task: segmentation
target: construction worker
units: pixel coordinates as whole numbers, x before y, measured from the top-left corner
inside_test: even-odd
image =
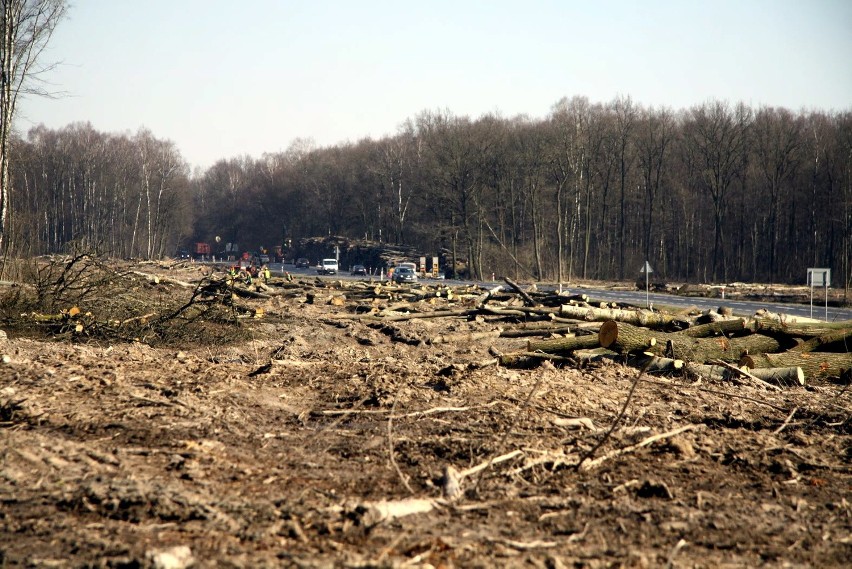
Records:
[[[263,265],[262,270],[262,275],[265,283],[269,283],[268,282],[271,277],[271,272],[268,266],[269,265]]]

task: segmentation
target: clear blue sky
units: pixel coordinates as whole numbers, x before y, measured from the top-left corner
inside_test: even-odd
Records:
[[[190,164],[206,168],[220,158],[284,151],[295,138],[311,138],[320,146],[392,134],[401,122],[425,109],[444,109],[474,118],[488,112],[544,118],[559,98],[583,95],[598,103],[629,94],[637,103],[681,109],[713,99],[799,109],[852,110],[852,0],[637,0],[633,1],[501,0],[73,0],[68,17],[59,27],[45,58],[63,64],[48,76],[54,90],[68,93],[58,100],[30,99],[20,105],[17,126],[22,133],[39,122],[56,129],[75,121],[90,121],[98,131],[135,133],[143,125],[160,138],[173,140]]]

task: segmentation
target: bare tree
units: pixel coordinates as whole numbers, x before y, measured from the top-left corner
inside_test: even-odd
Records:
[[[27,88],[32,80],[46,70],[37,63],[67,9],[65,0],[0,0],[0,27],[4,36],[0,45],[0,249],[3,245],[3,240],[9,215],[10,181],[9,169],[11,128],[19,95],[23,93],[46,94],[41,88]]]
[[[627,239],[626,232],[627,222],[626,218],[627,178],[633,162],[633,156],[629,153],[633,136],[633,132],[637,118],[638,111],[630,96],[619,96],[613,101],[612,105],[616,118],[616,143],[619,166],[620,184],[619,231],[619,279],[624,279],[625,271],[625,252],[627,245]]]
[[[733,110],[726,102],[714,101],[693,108],[689,111],[684,129],[684,144],[683,151],[691,180],[710,196],[712,202],[714,235],[712,259],[712,280],[716,281],[720,267],[723,278],[727,279],[727,265],[725,261],[724,235],[725,217],[728,207],[728,193],[736,177],[742,174],[745,135],[750,121],[750,110],[741,105]]]
[[[638,158],[641,172],[641,182],[645,191],[646,207],[644,226],[644,260],[651,260],[653,241],[652,237],[654,226],[653,219],[655,212],[655,201],[663,185],[667,167],[668,155],[676,133],[676,125],[673,113],[667,109],[656,110],[652,108],[642,112],[636,140]]]
[[[768,248],[769,258],[769,272],[770,282],[774,282],[778,263],[779,219],[781,212],[782,193],[788,180],[795,175],[799,159],[798,154],[802,139],[802,121],[795,118],[791,112],[785,109],[762,108],[757,112],[753,126],[757,167],[767,192],[769,215],[769,244]]]

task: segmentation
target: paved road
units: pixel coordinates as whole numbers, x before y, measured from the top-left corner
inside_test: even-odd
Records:
[[[687,297],[656,293],[650,293],[648,297],[652,305],[661,305],[687,308],[695,306],[703,310],[725,306],[730,307],[737,315],[750,316],[760,309],[796,316],[811,317],[811,307],[807,305],[784,303],[744,301],[715,298]],[[638,306],[644,306],[646,302],[646,292],[609,290],[584,287],[563,287],[563,291],[573,294],[586,293],[592,300],[626,303]],[[296,269],[292,265],[269,264],[272,274],[282,274],[286,271],[294,275],[317,276],[316,269],[312,267],[307,269]],[[852,309],[828,307],[827,321],[852,320]],[[813,318],[826,319],[826,307],[815,298],[813,310]],[[426,279],[422,282],[455,285],[471,284],[471,281],[441,280]],[[351,279],[364,279],[364,277],[351,277],[347,271],[342,271],[334,278]],[[482,282],[476,283],[484,287],[491,287],[501,283],[506,288],[505,283]],[[540,291],[548,288],[539,286]]]
[[[737,314],[747,316],[753,315],[758,309],[765,309],[775,312],[798,316],[811,317],[811,307],[807,305],[784,303],[745,301],[715,298],[683,297],[668,294],[650,293],[648,298],[652,304],[685,307],[695,306],[701,309],[717,308],[722,305],[730,307]],[[578,288],[570,287],[570,293],[585,293],[591,298],[606,301],[619,301],[641,306],[645,306],[646,298],[646,293],[637,291],[617,291],[586,288]],[[828,307],[828,321],[852,320],[852,309]],[[826,319],[826,309],[824,304],[818,304],[816,297],[813,309],[813,318]]]

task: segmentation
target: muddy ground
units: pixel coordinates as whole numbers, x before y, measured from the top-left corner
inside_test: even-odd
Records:
[[[848,386],[828,382],[774,392],[757,387],[643,376],[617,426],[607,437],[635,382],[638,370],[610,362],[586,370],[545,364],[528,370],[481,366],[491,347],[508,353],[526,344],[521,338],[433,345],[416,341],[442,333],[493,329],[493,323],[454,318],[409,320],[383,328],[351,318],[353,305],[333,306],[289,288],[288,295],[238,301],[244,307],[263,308],[263,317],[239,320],[240,338],[208,344],[149,345],[129,339],[54,338],[7,329],[0,352],[0,567],[842,567],[852,559],[852,395]],[[189,297],[187,288],[147,283],[137,294]],[[392,516],[393,506],[414,506],[418,512]],[[455,481],[460,487],[453,500],[444,491]],[[193,274],[174,272],[170,276],[191,281]]]

